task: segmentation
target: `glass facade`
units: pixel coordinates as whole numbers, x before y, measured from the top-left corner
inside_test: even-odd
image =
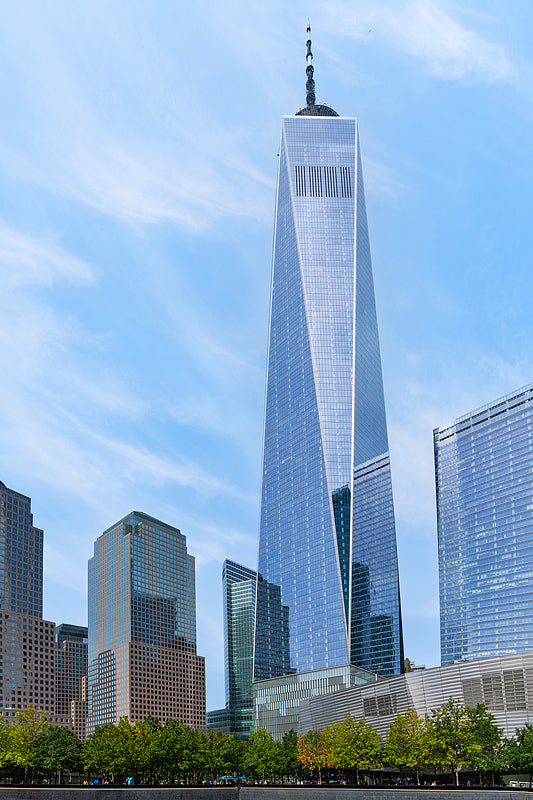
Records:
[[[196,655],[196,627],[194,558],[187,553],[185,538],[178,529],[140,512],[133,512],[102,534],[95,542],[94,555],[89,561],[88,726],[89,733],[98,725],[117,721],[125,715],[133,722],[151,715],[163,721],[169,718],[179,719],[191,727],[205,728],[205,668],[203,658]]]
[[[56,713],[69,717],[71,713],[71,704],[73,700],[79,700],[81,695],[82,679],[87,676],[88,651],[87,644],[88,628],[81,626],[77,626],[64,623],[56,627],[57,642],[55,663],[56,673]]]
[[[379,344],[357,125],[356,119],[310,115],[283,117],[276,205],[258,570],[268,584],[279,587],[285,639],[288,643],[287,658],[279,658],[268,673],[258,647],[264,646],[258,597],[254,679],[352,664],[386,675],[400,673],[404,667],[395,530]]]
[[[31,511],[31,499],[7,487],[0,481],[0,610],[8,609],[15,613],[31,615],[42,619],[43,599],[43,531],[33,526],[33,517]]]
[[[298,722],[300,703],[308,698],[329,695],[329,705],[336,705],[330,695],[348,688],[376,682],[376,675],[351,665],[345,665],[340,667],[312,671],[255,682],[253,686],[254,704],[254,730],[265,729],[277,740],[281,740],[285,734],[292,730],[298,730]]]
[[[253,714],[252,701],[253,655],[253,640],[256,596],[257,572],[230,560],[225,559],[222,571],[224,647],[225,689],[226,708],[208,712],[207,725],[209,729],[226,733],[236,733],[243,738],[247,739],[252,731]]]
[[[30,498],[8,487],[0,480],[0,612],[0,705],[0,715],[10,722],[14,721],[17,713],[29,706],[40,707],[55,721],[55,661],[54,657],[55,623],[42,620],[43,590],[43,530],[34,527]]]
[[[479,657],[520,653],[533,650],[533,385],[522,389],[434,431],[440,587],[441,653],[442,664]]]

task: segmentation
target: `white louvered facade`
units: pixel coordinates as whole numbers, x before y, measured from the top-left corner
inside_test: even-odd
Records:
[[[319,730],[341,720],[349,713],[358,718],[364,717],[381,736],[385,735],[388,727],[398,714],[404,713],[409,708],[414,708],[422,717],[452,698],[466,705],[475,705],[479,702],[484,703],[495,718],[498,725],[506,736],[514,735],[515,729],[533,721],[533,652],[464,661],[446,666],[417,671],[317,697],[311,697],[300,702],[298,730],[301,734],[311,730]]]

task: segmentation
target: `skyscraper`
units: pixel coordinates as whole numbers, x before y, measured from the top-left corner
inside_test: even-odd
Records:
[[[41,708],[50,715],[54,723],[68,724],[67,718],[55,718],[55,623],[42,619],[43,593],[43,531],[33,525],[30,498],[8,487],[0,480],[0,715],[12,722],[16,718],[16,714],[29,706]]]
[[[87,627],[63,623],[56,627],[57,641],[55,656],[55,705],[56,713],[71,718],[71,725],[81,740],[85,739],[85,729],[86,705],[82,699],[87,678],[88,652],[88,647],[87,643],[88,631]],[[84,716],[78,713],[81,702],[83,706]]]
[[[237,733],[244,738],[248,738],[252,730],[252,715],[253,639],[256,598],[257,572],[226,558],[223,565],[222,576],[224,646],[225,704],[225,709],[208,712],[208,728],[226,733]]]
[[[291,670],[298,673],[352,663],[383,676],[403,671],[403,651],[395,529],[381,365],[357,123],[355,119],[340,117],[331,107],[315,104],[311,42],[307,42],[307,105],[294,116],[283,116],[276,203],[258,570],[269,584],[281,587],[281,601],[286,610],[291,663],[285,667],[262,664],[256,651],[254,678],[259,681]],[[261,625],[258,617],[255,643],[261,641]]]
[[[163,722],[170,718],[178,719],[190,727],[206,729],[205,696],[205,660],[196,654],[196,624],[194,559],[187,551],[185,538],[178,529],[135,510],[107,530],[95,541],[93,557],[89,561],[88,720],[88,734],[98,725],[117,722],[124,715],[133,722],[142,720],[151,715]]]
[[[256,645],[256,660],[270,669],[274,665],[278,672],[290,672],[287,619],[288,609],[282,606],[280,587],[270,584],[254,571],[226,558],[222,571],[225,685],[226,708],[208,712],[208,728],[227,733],[237,733],[243,738],[248,738],[253,729],[253,697],[254,623],[257,614],[261,639]]]
[[[443,666],[457,660],[521,653],[533,650],[533,384],[459,418],[452,424],[434,430],[440,586],[441,657]]]

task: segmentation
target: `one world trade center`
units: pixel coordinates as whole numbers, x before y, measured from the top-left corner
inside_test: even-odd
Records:
[[[282,612],[278,616],[284,629],[278,636],[278,646],[289,650],[266,657],[265,641],[273,633],[268,610],[257,608],[254,677],[255,681],[287,674],[352,664],[385,677],[403,672],[403,649],[395,527],[381,363],[357,123],[356,118],[340,117],[333,109],[315,102],[311,42],[307,42],[307,105],[294,116],[283,116],[276,202],[261,507],[258,572],[265,585],[280,587]]]

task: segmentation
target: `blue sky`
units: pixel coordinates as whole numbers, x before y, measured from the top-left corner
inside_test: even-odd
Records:
[[[35,523],[45,530],[45,617],[60,622],[86,621],[86,564],[97,534],[131,510],[141,510],[181,527],[197,565],[198,650],[207,659],[208,709],[224,705],[220,567],[225,556],[254,567],[256,561],[273,210],[281,114],[292,114],[305,103],[305,25],[311,19],[317,100],[359,119],[378,310],[395,495],[406,654],[418,663],[439,664],[438,615],[432,428],[533,380],[532,229],[533,6],[527,0],[450,3],[445,0],[343,0],[249,3],[238,0],[189,4],[148,0],[0,3],[0,481],[32,497]]]

